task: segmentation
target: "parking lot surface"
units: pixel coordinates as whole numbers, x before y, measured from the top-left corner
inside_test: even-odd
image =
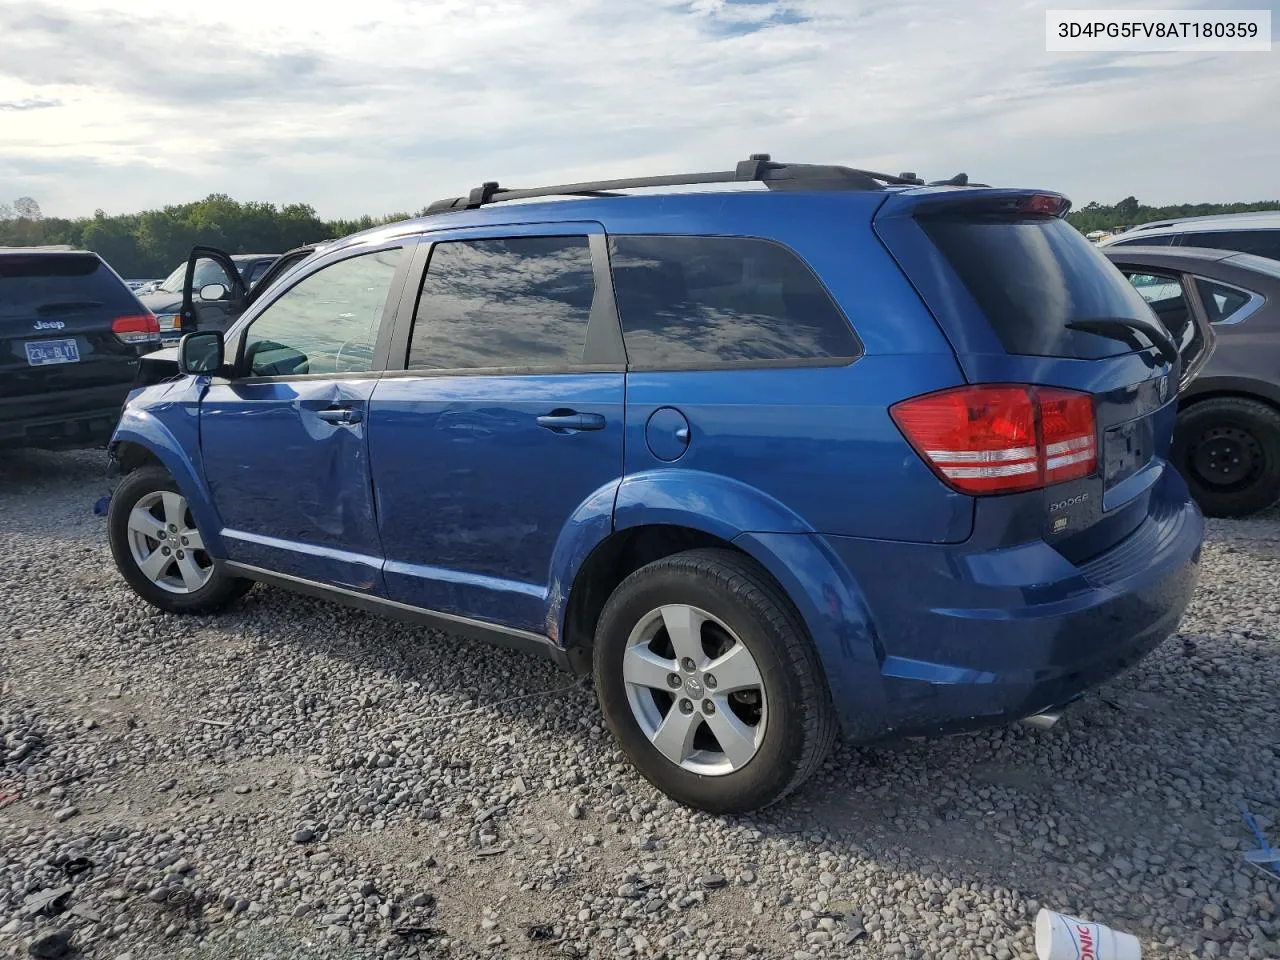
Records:
[[[1200,589],[1178,635],[1126,675],[1088,696],[1048,733],[1012,726],[973,735],[859,748],[840,746],[819,774],[785,802],[751,817],[718,818],[677,807],[636,775],[604,731],[592,691],[543,661],[260,587],[219,618],[176,618],[143,606],[116,575],[93,502],[109,491],[101,452],[4,454],[0,475],[0,956],[26,956],[31,938],[67,930],[80,956],[110,960],[182,957],[780,957],[1033,958],[1032,921],[1040,905],[1098,920],[1142,937],[1145,957],[1280,957],[1280,883],[1242,861],[1254,844],[1241,805],[1280,843],[1280,510],[1245,521],[1210,521]],[[38,913],[42,892],[56,901]]]

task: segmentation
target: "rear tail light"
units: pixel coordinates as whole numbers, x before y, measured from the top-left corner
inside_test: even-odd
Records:
[[[1034,392],[1039,404],[1039,415],[1045,460],[1044,484],[1049,485],[1090,475],[1095,471],[1097,464],[1096,426],[1091,395],[1070,391],[1037,387]]]
[[[903,401],[890,408],[891,416],[912,446],[939,476],[954,489],[972,495],[1006,493],[1034,489],[1093,474],[1097,467],[1096,423],[1090,394],[1024,385],[985,385],[960,387]]]
[[[129,344],[138,344],[158,341],[160,337],[160,327],[157,317],[150,313],[134,315],[126,315],[115,318],[112,323],[112,332],[123,342]]]

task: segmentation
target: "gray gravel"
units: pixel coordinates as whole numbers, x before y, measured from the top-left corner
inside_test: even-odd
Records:
[[[111,959],[321,957],[937,957],[1033,958],[1032,919],[1040,904],[1097,919],[1142,936],[1147,957],[1280,957],[1280,884],[1241,864],[1250,840],[1239,811],[1242,800],[1280,843],[1280,511],[1248,522],[1212,523],[1201,590],[1180,634],[1132,672],[1085,699],[1047,734],[1013,726],[971,736],[860,749],[841,746],[815,779],[781,806],[751,817],[721,819],[681,809],[633,774],[604,730],[590,691],[543,662],[260,587],[220,619],[163,616],[138,602],[116,576],[92,502],[107,491],[100,455],[28,453],[0,461],[0,958],[26,955],[31,940],[64,930],[83,957]],[[44,911],[37,898],[69,887]]]

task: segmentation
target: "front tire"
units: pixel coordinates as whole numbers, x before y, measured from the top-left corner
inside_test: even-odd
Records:
[[[725,549],[698,549],[663,558],[634,572],[613,592],[601,615],[594,647],[594,676],[602,711],[612,732],[639,772],[661,791],[681,803],[715,813],[746,812],[779,801],[812,774],[829,752],[836,730],[835,713],[817,655],[797,612],[777,585],[751,559]]]
[[[127,475],[111,497],[107,520],[109,545],[118,570],[135,592],[150,604],[168,612],[200,614],[216,612],[246,592],[252,582],[228,575],[223,566],[205,551],[202,534],[196,526],[187,503],[169,473],[160,466],[145,466]]]
[[[1280,499],[1280,412],[1265,404],[1245,397],[1216,397],[1193,404],[1179,414],[1173,448],[1174,462],[1186,480],[1193,496],[1205,514],[1214,517],[1242,517],[1266,508]]]

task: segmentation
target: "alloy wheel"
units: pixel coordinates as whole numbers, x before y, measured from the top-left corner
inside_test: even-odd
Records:
[[[702,775],[722,776],[740,770],[755,757],[763,740],[767,721],[767,699],[759,666],[747,646],[723,621],[704,610],[684,604],[665,605],[642,617],[629,636],[622,663],[627,697],[633,716],[643,733],[668,760],[687,771]]]
[[[186,499],[176,492],[161,490],[146,494],[137,501],[128,517],[128,538],[131,555],[143,575],[158,587],[174,594],[190,594],[202,588],[212,576],[214,568],[212,559],[205,550],[201,536],[195,525]]]

